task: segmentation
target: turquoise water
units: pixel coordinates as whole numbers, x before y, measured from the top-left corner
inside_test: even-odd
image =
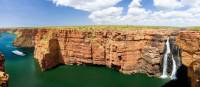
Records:
[[[8,33],[1,33],[0,36],[0,51],[5,54],[6,59],[5,64],[6,72],[10,75],[9,82],[9,87],[159,87],[163,85],[168,81],[153,77],[149,77],[143,74],[128,75],[124,75],[115,70],[104,67],[92,66],[83,66],[85,65],[77,66],[70,66],[64,65],[48,71],[42,72],[41,72],[39,67],[36,61],[34,60],[33,55],[33,49],[23,49],[17,48],[12,45],[12,41],[14,40],[16,36],[12,34]],[[26,53],[26,56],[23,57],[12,54],[11,51],[15,50],[16,49]]]

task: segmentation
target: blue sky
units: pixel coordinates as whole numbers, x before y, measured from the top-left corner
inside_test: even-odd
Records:
[[[196,26],[200,25],[200,9],[199,11],[200,6],[198,6],[200,2],[199,0],[141,0],[86,0],[0,0],[0,27],[8,27],[31,26],[51,26],[74,25],[92,25],[96,24],[107,25],[113,24],[112,25],[148,25],[169,26]]]
[[[34,26],[43,25],[47,26],[54,25],[78,25],[91,24],[93,23],[89,20],[88,19],[88,12],[84,12],[79,10],[75,10],[69,7],[57,6],[51,2],[47,0],[0,0],[0,26]]]

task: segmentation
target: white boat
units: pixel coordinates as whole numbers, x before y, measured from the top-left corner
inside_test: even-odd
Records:
[[[25,56],[25,54],[24,53],[17,50],[15,50],[11,52],[13,53],[20,56]]]

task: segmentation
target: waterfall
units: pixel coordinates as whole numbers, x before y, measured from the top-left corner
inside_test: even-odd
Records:
[[[168,65],[167,64],[168,56],[170,53],[170,48],[169,37],[166,42],[166,50],[164,54],[163,67],[163,71],[161,77],[162,78],[167,78],[168,77],[167,74],[167,69]]]
[[[170,78],[174,80],[175,78],[176,80],[176,73],[177,69],[175,60],[172,54],[172,64],[173,62],[172,72]]]
[[[180,57],[180,53],[179,55],[180,51],[179,48],[177,46],[174,48],[177,53],[176,57],[175,58],[174,57],[172,54],[172,60],[173,64],[172,71],[170,78],[173,80],[177,79],[176,75],[178,67],[177,69],[177,67],[181,66],[180,59],[179,61]],[[175,59],[176,58],[178,61],[176,63]],[[178,63],[178,64],[177,65],[177,63]]]
[[[168,78],[168,72],[169,74],[168,70],[170,69],[171,71],[172,69],[170,77],[172,80],[178,79],[176,77],[177,69],[181,66],[180,55],[180,49],[173,41],[169,41],[169,38],[167,38],[167,40],[165,44],[165,48],[166,48],[164,53],[163,62],[163,66],[162,64],[163,68],[161,78]],[[170,58],[172,59],[169,59]]]

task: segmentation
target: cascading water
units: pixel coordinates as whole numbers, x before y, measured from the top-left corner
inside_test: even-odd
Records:
[[[169,71],[167,70],[172,70],[171,73],[170,77],[172,80],[176,79],[176,77],[177,69],[181,66],[180,55],[180,50],[178,46],[172,41],[168,40],[170,39],[168,37],[167,40],[165,44],[166,49],[164,55],[163,63],[162,67],[163,65],[163,69],[162,73],[161,78],[168,78],[168,75]],[[170,64],[168,63],[169,61],[170,63]],[[172,66],[172,67],[169,66],[173,65]],[[170,58],[172,59],[169,59]]]
[[[177,69],[176,63],[174,57],[172,55],[172,64],[173,62],[172,72],[170,78],[172,79],[176,79],[176,75]]]
[[[163,71],[161,77],[162,78],[167,78],[168,77],[167,74],[167,69],[168,65],[167,64],[168,56],[170,53],[170,48],[169,37],[166,42],[166,50],[164,54],[163,67]]]
[[[174,80],[177,79],[176,75],[178,67],[182,66],[181,65],[180,56],[180,51],[179,47],[175,45],[173,48],[173,51],[176,51],[173,53],[176,53],[172,55],[172,64],[173,62],[172,72],[170,78]],[[174,60],[177,59],[177,62]]]

